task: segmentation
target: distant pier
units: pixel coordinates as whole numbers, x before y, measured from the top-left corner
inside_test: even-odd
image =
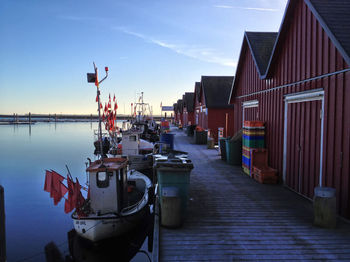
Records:
[[[8,114],[0,114],[0,125],[7,125],[14,124],[29,125],[34,124],[37,122],[98,122],[98,115],[88,114],[84,115],[76,114],[33,114],[29,112],[28,114],[17,114],[15,113],[10,115]],[[133,118],[129,115],[124,115],[120,114],[122,115],[117,115],[117,120],[128,120]],[[154,121],[159,121],[165,117],[160,116],[153,116]],[[171,117],[167,117],[168,120],[174,119]]]

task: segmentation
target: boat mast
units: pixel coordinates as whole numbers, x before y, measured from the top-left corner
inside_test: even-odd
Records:
[[[108,67],[105,67],[106,76],[100,81],[98,81],[98,70],[94,62],[93,63],[95,74],[96,79],[95,80],[95,84],[97,88],[98,106],[98,113],[99,125],[98,136],[100,147],[100,156],[102,160],[104,158],[103,153],[102,134],[101,114],[100,111],[101,104],[100,97],[100,91],[99,86],[108,76]]]

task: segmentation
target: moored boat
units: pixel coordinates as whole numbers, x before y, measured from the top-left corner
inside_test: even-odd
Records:
[[[138,224],[145,214],[145,212],[149,212],[149,191],[152,186],[151,180],[141,173],[133,170],[127,172],[127,159],[123,158],[106,158],[91,163],[87,169],[89,176],[89,182],[90,198],[85,207],[82,208],[83,212],[75,211],[72,215],[75,229],[79,235],[94,242],[111,237],[119,236],[130,230]]]

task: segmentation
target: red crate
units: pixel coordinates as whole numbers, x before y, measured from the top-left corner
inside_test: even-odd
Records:
[[[267,149],[251,149],[250,155],[251,157],[251,164],[252,166],[256,166],[261,168],[264,167],[268,167],[268,153]]]
[[[262,121],[244,121],[244,127],[264,127],[264,122]]]
[[[252,171],[252,177],[257,181],[260,183],[267,184],[277,184],[278,181],[277,170],[270,167],[259,167],[253,166]]]

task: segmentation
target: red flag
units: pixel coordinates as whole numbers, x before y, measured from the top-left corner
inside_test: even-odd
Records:
[[[100,104],[100,109],[104,108],[103,107],[101,103]]]
[[[105,119],[105,115],[103,111],[102,120],[103,122]]]
[[[65,194],[67,193],[67,189],[65,185],[61,184],[64,179],[65,178],[53,170],[51,171],[52,175],[51,188],[50,195],[53,199],[54,197],[54,204],[57,205]]]
[[[46,170],[45,180],[44,187],[44,191],[49,192],[51,192],[52,178],[52,173],[50,171]]]
[[[116,100],[115,105],[115,110],[119,109],[118,108],[118,105]]]
[[[104,111],[107,112],[108,108],[107,110],[107,103],[105,103]]]
[[[54,205],[56,205],[61,201],[62,197],[66,194],[68,190],[66,186],[60,182],[58,183],[60,183],[59,188],[57,191],[54,191]]]
[[[109,102],[111,102],[111,97],[109,93]]]
[[[95,101],[98,102],[98,96],[97,94],[96,99]]]
[[[115,102],[115,95],[114,93],[113,101]]]
[[[74,191],[75,186],[73,181],[72,181],[68,175],[67,176],[68,194],[68,198],[65,202],[65,213],[69,213],[70,212],[74,209],[75,205],[73,201]]]
[[[96,68],[95,73],[95,86],[98,87],[99,86],[98,79],[98,73]]]
[[[111,102],[108,103],[108,108],[111,108]]]

